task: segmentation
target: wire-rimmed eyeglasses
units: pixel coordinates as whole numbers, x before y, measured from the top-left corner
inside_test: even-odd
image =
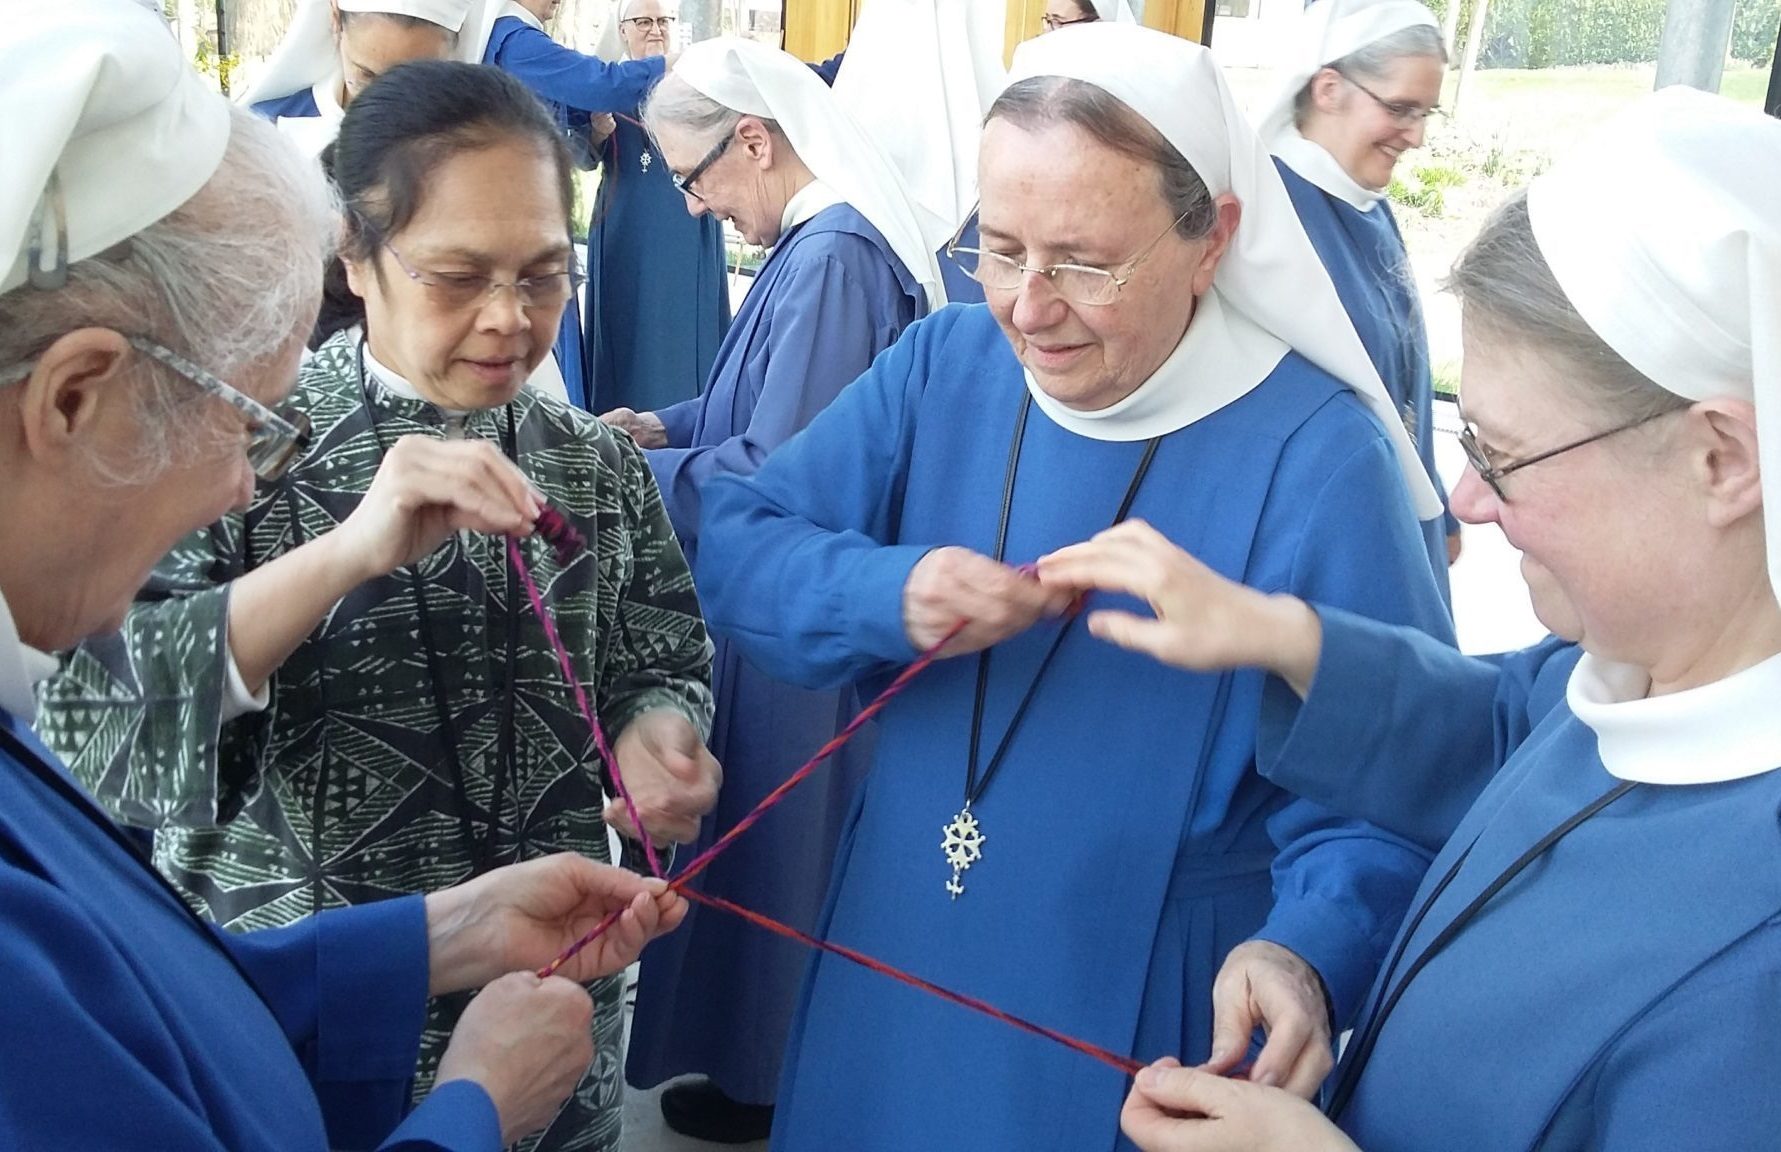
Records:
[[[625,19],[620,22],[632,25],[646,32],[658,30],[664,34],[671,32],[677,18],[672,16],[661,16],[659,17],[634,17]]]
[[[1041,16],[1041,25],[1048,31],[1054,31],[1062,27],[1083,23],[1095,22],[1099,19],[1098,15],[1088,15],[1072,19],[1059,18],[1047,14]]]
[[[388,242],[381,245],[389,252],[405,275],[428,290],[441,306],[455,311],[477,306],[503,288],[511,289],[521,306],[529,308],[560,307],[566,303],[585,280],[584,276],[572,270],[534,275],[509,282],[499,281],[478,273],[417,270]]]
[[[1509,503],[1508,498],[1501,484],[1503,478],[1521,469],[1546,461],[1579,448],[1646,424],[1663,416],[1686,409],[1677,408],[1647,415],[1505,465],[1498,465],[1493,462],[1490,449],[1479,440],[1475,426],[1460,412],[1461,425],[1457,438],[1469,464],[1489,487],[1500,502]]]
[[[964,230],[963,224],[947,246],[946,252],[968,276],[990,290],[1007,291],[1018,289],[1028,273],[1045,277],[1059,295],[1074,303],[1089,306],[1103,306],[1113,303],[1138,268],[1194,209],[1189,209],[1176,218],[1134,256],[1109,268],[1070,263],[1041,266],[1029,266],[1009,256],[980,248],[961,246],[959,240]],[[974,209],[967,222],[977,214]]]
[[[1332,69],[1348,83],[1358,89],[1374,101],[1397,126],[1406,128],[1425,123],[1429,118],[1439,116],[1443,113],[1438,105],[1425,107],[1412,102],[1392,101],[1385,99],[1347,73],[1337,69]]]

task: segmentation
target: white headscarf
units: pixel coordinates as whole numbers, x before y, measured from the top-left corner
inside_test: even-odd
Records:
[[[1594,332],[1638,371],[1669,392],[1696,401],[1728,396],[1755,403],[1770,581],[1781,597],[1781,187],[1781,121],[1714,95],[1672,86],[1629,106],[1529,186],[1528,209],[1536,241],[1564,293]]]
[[[1001,0],[867,0],[858,16],[834,90],[834,96],[898,168],[918,209],[927,246],[936,250],[949,240],[975,203],[978,154],[983,117],[1006,80],[1002,57],[1006,15]]]
[[[480,63],[480,47],[472,58],[463,31],[473,9],[487,0],[299,0],[289,28],[255,81],[237,99],[245,105],[286,97],[321,84],[339,81],[338,53],[333,40],[331,6],[337,6],[340,11],[402,15],[426,20],[459,35],[454,58]]]
[[[1242,205],[1241,221],[1179,347],[1155,374],[1122,402],[1096,413],[1077,412],[1053,401],[1028,378],[1035,401],[1057,422],[1081,435],[1110,440],[1141,440],[1184,427],[1230,403],[1260,384],[1291,349],[1348,385],[1378,418],[1393,443],[1416,514],[1424,520],[1440,514],[1442,508],[1409,436],[1297,216],[1278,173],[1225,84],[1216,62],[1203,47],[1159,31],[1128,25],[1095,23],[1067,27],[1023,43],[1016,51],[1009,82],[1053,75],[1083,81],[1116,97],[1158,130],[1196,171],[1214,197],[1231,192]]]
[[[1135,24],[1139,22],[1130,0],[1092,0],[1092,4],[1100,21],[1127,24]]]
[[[1412,27],[1425,26],[1440,29],[1433,12],[1417,0],[1315,0],[1296,22],[1283,66],[1282,87],[1258,126],[1261,139],[1273,149],[1282,135],[1295,135],[1294,106],[1299,93],[1321,69],[1390,35]]]
[[[720,37],[693,44],[681,54],[672,72],[712,101],[737,112],[775,120],[804,164],[816,178],[877,228],[904,266],[925,290],[931,308],[946,302],[933,246],[928,243],[909,193],[895,167],[833,98],[833,94],[808,66],[782,51],[740,37]]]

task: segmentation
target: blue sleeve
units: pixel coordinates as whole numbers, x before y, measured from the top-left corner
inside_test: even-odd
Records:
[[[764,363],[756,359],[743,366],[744,382],[753,402],[748,424],[741,432],[715,444],[649,450],[647,456],[680,541],[696,557],[702,490],[714,475],[752,476],[772,452],[813,420],[848,384],[865,371],[902,326],[841,259],[829,256],[801,262],[776,284],[775,303],[762,321],[766,329]]]
[[[1442,845],[1492,777],[1544,715],[1563,699],[1565,684],[1579,654],[1575,646],[1552,637],[1522,652],[1487,658],[1469,657],[1425,634],[1315,603],[1323,629],[1322,655],[1308,695],[1303,703],[1280,681],[1270,678],[1264,693],[1256,754],[1260,773],[1284,789],[1391,829],[1433,850]]]
[[[314,1085],[334,1144],[343,1147],[369,1147],[396,1126],[406,1109],[425,1016],[429,975],[424,902],[419,895],[324,912],[288,927],[238,934],[213,929],[251,978],[281,1026]]]
[[[812,687],[834,686],[908,662],[916,656],[902,625],[902,591],[911,569],[928,548],[894,544],[922,390],[951,319],[945,312],[915,323],[802,432],[783,445],[752,477],[715,475],[705,490],[696,578],[710,622],[742,645],[752,662],[777,679]]]
[[[379,1152],[496,1152],[502,1147],[500,1120],[492,1100],[481,1086],[469,1080],[456,1080],[437,1085],[379,1148]]]
[[[600,113],[631,112],[641,103],[652,83],[664,73],[664,57],[609,63],[558,44],[546,34],[528,26],[505,37],[493,62],[526,84],[537,95],[546,100],[588,112]]]

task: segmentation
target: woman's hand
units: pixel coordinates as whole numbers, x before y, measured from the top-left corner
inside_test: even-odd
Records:
[[[1215,1073],[1227,1074],[1244,1058],[1256,1027],[1262,1028],[1268,1039],[1247,1075],[1250,1082],[1279,1087],[1306,1099],[1315,1093],[1333,1066],[1329,1005],[1320,976],[1305,960],[1285,947],[1268,941],[1251,940],[1230,951],[1213,985],[1214,1028],[1212,1054],[1206,1068]]]
[[[669,708],[644,712],[625,727],[613,749],[619,771],[653,842],[660,847],[673,843],[689,843],[697,838],[703,817],[714,808],[723,776],[721,768],[692,724],[683,715]],[[631,839],[641,838],[622,800],[612,799],[603,814],[607,824]]]
[[[592,1062],[595,1053],[590,1030],[593,1008],[589,994],[577,984],[558,975],[541,979],[528,971],[506,974],[483,989],[464,1011],[439,1062],[436,1084],[468,1079],[482,1085],[497,1109],[504,1147],[549,1124]]]
[[[1321,654],[1321,623],[1308,605],[1292,596],[1265,594],[1217,574],[1143,521],[1129,520],[1102,532],[1088,542],[1059,550],[1038,561],[1039,583],[1062,594],[1072,595],[1095,590],[1127,594],[1145,601],[1155,615],[1149,618],[1123,611],[1102,610],[1091,613],[1087,624],[1094,635],[1176,667],[1197,671],[1218,671],[1239,667],[1262,667],[1282,677],[1302,698],[1308,690]]]
[[[1278,1089],[1221,1077],[1208,1071],[1184,1068],[1166,1059],[1140,1072],[1121,1114],[1121,1129],[1144,1152],[1360,1152],[1356,1146],[1309,1103]]]
[[[464,530],[504,535],[526,535],[532,531],[542,506],[523,474],[490,442],[479,440],[444,441],[416,435],[399,438],[391,447],[357,508],[329,535],[336,559],[354,571],[360,582],[391,572],[432,553],[454,532]]]
[[[986,649],[1027,629],[1042,618],[1059,616],[1069,608],[1075,593],[1050,589],[1020,571],[962,547],[935,548],[913,566],[903,592],[903,618],[907,637],[914,648],[926,652],[963,620],[966,626],[941,650],[944,657]]]
[[[616,122],[612,114],[606,113],[590,116],[589,135],[592,153],[597,154],[604,143],[614,132],[616,128]]]
[[[667,448],[668,442],[664,424],[654,413],[638,413],[628,408],[617,408],[598,417],[605,423],[628,433],[641,449]]]
[[[660,880],[650,879],[569,852],[501,868],[426,897],[429,950],[429,991],[432,995],[477,988],[509,972],[542,969],[614,910],[624,910],[612,927],[559,970],[562,977],[583,982],[624,970],[651,939],[674,929],[684,919],[687,904]]]

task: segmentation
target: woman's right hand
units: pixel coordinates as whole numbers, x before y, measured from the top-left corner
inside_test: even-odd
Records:
[[[916,649],[926,652],[963,620],[966,626],[940,652],[947,657],[989,648],[1027,629],[1042,618],[1059,616],[1069,608],[1074,593],[1052,590],[1018,570],[963,547],[953,546],[931,550],[912,568],[903,591],[903,617],[907,638]]]
[[[482,989],[465,1009],[440,1060],[436,1083],[470,1079],[485,1089],[497,1109],[504,1147],[549,1124],[593,1061],[594,1048],[590,1030],[594,1004],[583,987],[557,975],[542,979],[526,971],[502,976]]]
[[[639,447],[646,449],[663,448],[669,445],[664,423],[652,412],[639,413],[629,408],[617,408],[601,415],[599,419],[608,425],[624,431],[629,434]]]
[[[400,438],[391,447],[360,504],[332,534],[334,545],[363,582],[415,562],[435,550],[454,532],[464,530],[504,535],[525,535],[531,532],[543,506],[522,473],[491,442],[480,440],[447,441],[417,435]]]
[[[1163,1060],[1139,1073],[1121,1114],[1121,1129],[1144,1152],[1359,1152],[1355,1145],[1311,1104],[1283,1090],[1221,1077],[1208,1071],[1181,1067],[1173,1060]]]

